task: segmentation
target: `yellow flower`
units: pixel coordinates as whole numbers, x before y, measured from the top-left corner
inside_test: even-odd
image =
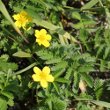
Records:
[[[46,33],[48,32],[44,29],[39,30],[41,31],[37,30],[35,30],[36,42],[40,45],[44,45],[45,47],[49,47],[50,45],[49,41],[50,41],[52,37],[50,37],[52,36]]]
[[[47,66],[45,66],[42,70],[42,72],[38,67],[34,67],[33,70],[33,71],[36,73],[32,75],[33,80],[37,82],[40,82],[40,84],[43,88],[47,88],[48,86],[48,82],[53,82],[54,81],[54,77],[50,74],[50,68]]]
[[[14,20],[16,20],[15,23],[15,25],[19,28],[24,27],[22,28],[26,29],[26,25],[33,20],[32,19],[30,16],[28,16],[27,12],[23,11],[22,11],[18,14],[13,15]]]

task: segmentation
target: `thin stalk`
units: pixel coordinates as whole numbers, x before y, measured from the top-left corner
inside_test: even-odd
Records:
[[[103,7],[104,7],[102,2],[100,1],[102,0],[99,0],[99,2],[102,8]]]
[[[7,37],[15,42],[17,42],[18,44],[18,42],[14,37],[14,35],[10,33],[7,29],[3,28],[2,29],[2,30],[9,34],[9,35],[13,37],[9,37],[7,34]]]
[[[21,70],[14,73],[14,75],[18,75],[30,69],[36,65],[36,63],[32,63],[32,64]]]

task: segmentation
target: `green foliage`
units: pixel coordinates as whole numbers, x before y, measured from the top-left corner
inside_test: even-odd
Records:
[[[67,106],[66,102],[61,100],[57,98],[54,98],[53,101],[53,106],[52,110],[66,110],[66,106]]]
[[[71,109],[82,110],[109,110],[110,106],[110,93],[110,78],[109,74],[110,66],[110,8],[110,0],[25,0],[21,1],[13,0],[0,0],[0,52],[0,110],[13,110],[13,105],[15,109],[19,109],[34,110],[67,110]],[[51,73],[54,78],[54,82],[48,84],[48,88],[45,89],[41,87],[39,82],[33,82],[32,76],[33,73],[32,68],[36,66],[42,69],[45,66],[49,66],[51,70]],[[18,29],[15,25],[12,15],[20,13],[19,12],[23,10],[28,13],[28,15],[32,17],[32,22],[28,24],[31,30],[26,30],[22,28]],[[52,37],[52,39],[50,43],[50,47],[46,48],[41,45],[41,46],[36,42],[35,31],[40,29],[45,28]],[[80,80],[84,82],[80,85]]]
[[[0,58],[0,70],[3,71],[7,72],[9,69],[13,70],[17,70],[18,66],[17,64],[13,63],[11,63],[7,62],[8,58],[7,57],[9,56],[5,55],[2,55]]]

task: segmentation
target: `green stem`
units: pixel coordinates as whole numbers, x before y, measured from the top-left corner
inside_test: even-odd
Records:
[[[14,73],[16,75],[20,74],[30,69],[36,65],[36,63],[32,63],[32,64],[25,68],[21,70]]]
[[[7,37],[15,42],[20,43],[15,39],[13,38],[16,37],[12,34],[10,34],[12,33],[7,30],[8,29],[2,28],[3,32],[4,31],[11,36],[10,38],[7,34],[6,38]]]
[[[102,2],[100,1],[102,0],[99,0],[99,2],[102,8],[103,7],[104,7]]]

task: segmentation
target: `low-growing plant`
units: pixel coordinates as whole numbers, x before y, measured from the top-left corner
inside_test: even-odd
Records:
[[[5,1],[7,0],[0,0],[0,54],[0,110],[110,110],[110,77],[109,73],[110,65],[110,56],[109,58],[110,50],[110,35],[110,20],[109,22],[110,14],[110,0],[68,0],[26,0],[21,1],[13,0]]]

